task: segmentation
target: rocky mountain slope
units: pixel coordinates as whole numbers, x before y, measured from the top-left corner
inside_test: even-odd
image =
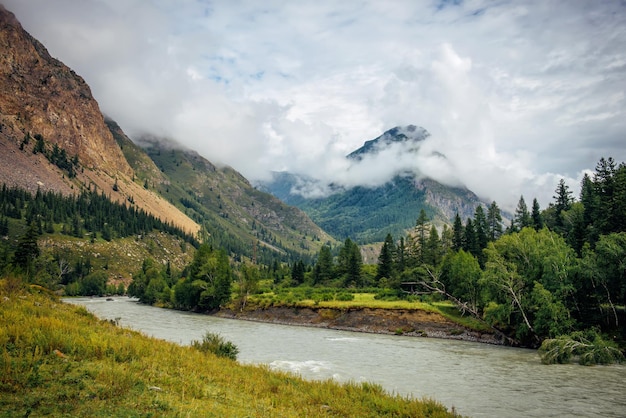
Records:
[[[403,236],[414,226],[422,208],[435,224],[451,223],[457,211],[463,219],[473,216],[476,207],[482,203],[478,197],[468,189],[461,187],[449,187],[417,173],[399,169],[397,175],[383,185],[376,187],[357,186],[349,188],[333,185],[327,188],[333,191],[329,196],[312,198],[304,195],[298,191],[306,188],[306,184],[316,180],[289,173],[274,173],[273,181],[264,183],[259,186],[286,202],[302,209],[319,225],[337,239],[351,238],[363,244],[383,241],[388,232],[396,238]],[[390,129],[377,138],[365,142],[363,146],[345,157],[361,164],[375,164],[375,157],[386,151],[390,156],[418,152],[421,145],[430,135],[425,129],[414,125]],[[446,157],[438,153],[439,158]]]
[[[173,141],[161,138],[145,137],[138,141],[141,148],[126,138],[109,123],[128,160],[131,161],[137,175],[147,188],[153,189],[176,205],[187,215],[202,225],[203,238],[235,254],[253,257],[268,264],[278,255],[281,259],[294,261],[303,257],[309,257],[317,253],[322,244],[335,241],[298,208],[289,206],[270,194],[257,190],[240,173],[228,166],[216,166],[192,150],[185,149]]]
[[[115,201],[130,202],[143,209],[190,232],[199,231],[199,225],[157,194],[144,188],[134,181],[134,173],[104,121],[101,111],[88,86],[82,78],[61,62],[51,56],[43,45],[24,30],[13,14],[0,5],[0,183],[24,188],[28,190],[52,190],[67,194],[75,193],[84,188],[96,188]]]

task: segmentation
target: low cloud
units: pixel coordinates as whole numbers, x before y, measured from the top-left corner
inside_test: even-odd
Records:
[[[603,156],[625,162],[626,66],[626,14],[620,2],[465,1],[439,3],[404,1],[383,4],[377,1],[330,3],[241,2],[80,0],[3,0],[29,32],[45,44],[52,53],[86,79],[101,107],[133,138],[147,133],[173,138],[217,164],[229,164],[252,180],[267,179],[271,171],[291,171],[319,180],[318,184],[376,186],[399,171],[410,170],[451,185],[463,184],[487,201],[495,200],[504,208],[514,208],[521,194],[530,202],[536,196],[544,208],[551,200],[560,177],[577,193],[581,176]],[[345,160],[346,155],[392,127],[411,124],[422,126],[432,134],[416,155],[392,148],[358,164]]]

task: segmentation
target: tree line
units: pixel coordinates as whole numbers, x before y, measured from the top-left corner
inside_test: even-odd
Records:
[[[327,245],[321,249],[313,266],[295,266],[291,276],[295,284],[378,287],[381,297],[396,297],[445,298],[455,302],[460,309],[485,322],[511,344],[536,347],[545,340],[579,332],[604,333],[609,340],[624,342],[626,291],[626,164],[601,158],[592,174],[587,174],[582,178],[580,195],[577,199],[563,180],[559,182],[551,203],[542,211],[536,198],[529,209],[522,195],[508,226],[503,221],[501,210],[494,201],[487,207],[477,206],[473,217],[463,221],[457,214],[451,227],[435,228],[424,211],[420,212],[412,232],[396,241],[389,233],[382,245],[375,270],[362,266],[354,243],[348,239],[335,255]]]
[[[155,231],[161,231],[180,238],[184,242],[196,247],[200,244],[195,237],[177,227],[133,206],[112,202],[105,194],[94,191],[84,191],[79,194],[67,196],[51,191],[38,191],[34,194],[17,187],[8,187],[5,183],[0,189],[0,239],[0,271],[26,276],[27,280],[53,289],[59,286],[64,286],[67,295],[99,295],[124,292],[124,287],[111,288],[108,284],[108,276],[105,271],[93,269],[90,258],[83,260],[69,253],[69,250],[55,250],[49,258],[42,259],[38,239],[46,234],[63,234],[79,238],[89,238],[92,242],[98,239],[109,241],[118,238],[142,235]]]

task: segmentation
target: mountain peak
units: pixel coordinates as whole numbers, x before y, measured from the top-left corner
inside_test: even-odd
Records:
[[[372,140],[366,141],[362,147],[350,153],[347,157],[351,159],[361,160],[366,154],[370,155],[379,153],[382,150],[387,148],[391,145],[397,143],[414,143],[416,144],[423,141],[430,136],[430,133],[424,128],[414,125],[408,125],[406,126],[398,126],[388,130],[378,137]]]

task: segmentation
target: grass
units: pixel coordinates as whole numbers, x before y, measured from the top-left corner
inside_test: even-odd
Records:
[[[444,317],[464,327],[481,332],[491,332],[490,328],[484,323],[468,315],[464,315],[457,309],[455,305],[448,301],[432,302],[427,302],[404,300],[384,300],[376,299],[374,293],[353,293],[353,300],[316,300],[312,298],[298,298],[297,294],[277,295],[271,292],[258,295],[253,295],[250,300],[249,305],[249,309],[253,309],[261,307],[274,306],[307,307],[317,307],[333,309],[355,309],[359,308],[382,309],[397,310],[401,309],[406,310],[418,310],[440,314]]]
[[[275,372],[259,366],[245,365],[185,346],[154,339],[96,318],[84,308],[66,304],[35,288],[25,289],[15,285],[15,278],[0,280],[0,416],[79,416],[177,417],[181,416],[220,417],[303,417],[332,416],[353,417],[381,416],[396,417],[446,417],[455,415],[436,401],[411,399],[386,393],[379,385],[364,383],[341,384],[333,381],[310,382],[287,373]]]

